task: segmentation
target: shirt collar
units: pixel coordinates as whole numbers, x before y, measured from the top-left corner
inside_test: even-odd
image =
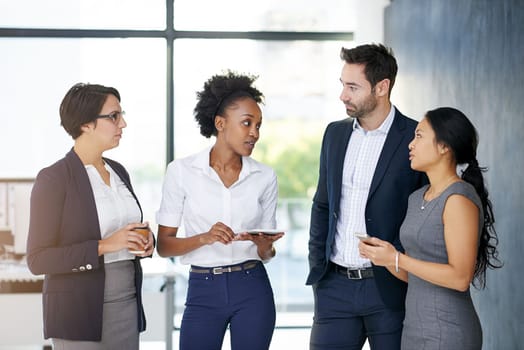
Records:
[[[201,169],[205,174],[209,175],[214,171],[209,164],[210,164],[210,153],[212,146],[205,149],[197,154],[196,155],[191,165],[196,168]],[[259,164],[254,160],[250,157],[244,156],[242,158],[242,167],[241,171],[239,175],[239,181],[252,173],[262,171]]]
[[[389,112],[386,118],[380,126],[376,129],[371,131],[372,132],[383,134],[387,134],[393,122],[394,117],[395,113],[395,107],[391,103],[391,107]],[[358,119],[355,118],[353,121],[353,131],[358,130],[363,132],[366,133],[366,131],[362,128],[358,122]]]

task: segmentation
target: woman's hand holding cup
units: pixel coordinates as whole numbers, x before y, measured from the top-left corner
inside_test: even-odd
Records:
[[[147,222],[133,228],[132,231],[138,233],[140,240],[136,244],[142,249],[129,249],[130,253],[138,255],[143,255],[153,249],[152,244],[150,244],[152,233]]]

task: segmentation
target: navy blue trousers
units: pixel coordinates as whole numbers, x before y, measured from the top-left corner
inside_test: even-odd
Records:
[[[326,350],[331,349],[360,350],[368,337],[371,350],[400,350],[400,343],[404,311],[393,311],[384,306],[373,278],[357,280],[350,280],[345,276],[330,270],[323,279],[313,286],[315,304],[313,325],[310,338],[310,350]]]
[[[276,314],[273,293],[266,271],[262,263],[258,263],[256,267],[252,269],[215,275],[206,273],[190,273],[186,305],[182,319],[180,335],[180,350],[221,350],[226,328],[230,327],[231,350],[268,350],[274,330]]]

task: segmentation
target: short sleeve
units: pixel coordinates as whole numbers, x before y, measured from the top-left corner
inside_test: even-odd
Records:
[[[174,161],[168,165],[163,185],[161,202],[160,207],[156,214],[156,218],[157,224],[170,227],[180,227],[181,223],[184,206],[185,197],[185,193],[183,185],[182,166],[179,162]]]

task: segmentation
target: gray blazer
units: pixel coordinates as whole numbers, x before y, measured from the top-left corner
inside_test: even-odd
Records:
[[[72,149],[65,157],[49,167],[42,169],[37,176],[31,193],[30,220],[27,247],[27,262],[30,270],[34,275],[44,274],[43,295],[44,337],[74,340],[97,341],[101,340],[105,276],[103,256],[98,256],[98,242],[101,238],[95,201],[88,176],[83,163]],[[139,332],[145,330],[145,317],[141,299],[142,271],[138,257],[134,260],[135,270],[135,282],[137,299]],[[122,165],[112,160],[104,158],[125,184],[141,207],[133,191],[128,173]]]

